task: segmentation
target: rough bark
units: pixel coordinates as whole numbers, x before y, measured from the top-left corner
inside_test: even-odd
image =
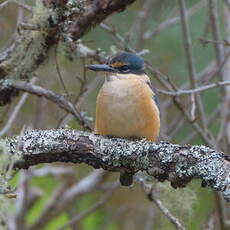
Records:
[[[62,162],[85,163],[96,168],[102,168],[106,170],[123,172],[134,173],[140,170],[145,171],[150,175],[155,177],[160,181],[169,180],[174,188],[186,186],[188,182],[194,179],[202,179],[202,186],[208,186],[223,193],[224,198],[229,202],[230,200],[230,170],[229,157],[225,154],[204,146],[199,146],[181,145],[162,142],[158,143],[149,142],[144,140],[134,141],[116,138],[109,138],[75,130],[60,129],[58,130],[30,131],[26,132],[21,136],[5,140],[5,143],[12,154],[19,154],[19,159],[15,164],[15,168],[26,168],[41,163]]]
[[[22,31],[21,37],[14,42],[10,47],[6,48],[4,52],[0,53],[0,79],[27,79],[31,78],[32,74],[38,67],[42,63],[47,59],[49,50],[61,40],[66,43],[69,47],[76,48],[75,41],[80,38],[92,28],[98,24],[107,17],[113,13],[123,11],[127,6],[136,0],[100,0],[88,1],[84,0],[78,1],[74,1],[70,0],[66,1],[60,0],[56,1],[50,0],[44,0],[42,2],[37,0],[33,12],[33,17],[29,19],[30,26],[34,29]],[[17,95],[17,90],[13,89],[0,89],[0,106],[9,103],[13,96]]]

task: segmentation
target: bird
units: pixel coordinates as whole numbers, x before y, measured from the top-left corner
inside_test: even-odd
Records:
[[[122,138],[133,139],[131,138],[140,139],[146,138],[149,141],[156,141],[159,135],[160,127],[160,117],[159,104],[155,89],[152,85],[150,79],[145,72],[145,63],[142,57],[133,53],[127,52],[119,52],[108,58],[106,64],[91,64],[87,66],[90,70],[103,72],[105,76],[105,81],[98,94],[96,104],[95,134]],[[125,186],[131,185],[133,180],[133,175],[126,172],[121,172],[120,179],[121,184]]]

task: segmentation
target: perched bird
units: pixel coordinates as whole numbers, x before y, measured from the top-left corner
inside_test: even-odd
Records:
[[[88,66],[88,68],[94,71],[101,71],[105,73],[105,81],[97,97],[96,108],[96,113],[95,132],[96,134],[127,138],[145,138],[150,141],[155,141],[159,135],[160,125],[159,109],[157,99],[154,88],[152,86],[149,78],[144,71],[144,61],[141,57],[131,53],[125,52],[121,52],[109,58],[107,64],[93,64]],[[125,173],[120,177],[121,184],[128,186],[128,185],[132,184],[132,175]]]

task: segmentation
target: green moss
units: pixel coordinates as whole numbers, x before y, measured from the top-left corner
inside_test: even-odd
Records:
[[[7,188],[8,180],[11,179],[11,174],[13,170],[12,168],[14,163],[19,159],[19,155],[15,153],[16,154],[11,154],[10,151],[9,147],[6,140],[0,140],[0,192]]]
[[[36,1],[36,7],[34,8],[33,17],[29,20],[30,24],[38,29],[35,31],[24,31],[22,36],[20,42],[15,50],[12,54],[11,58],[2,64],[5,70],[9,73],[11,78],[16,79],[20,78],[24,78],[29,79],[30,75],[36,68],[41,61],[42,57],[47,56],[46,35],[46,30],[49,26],[49,20],[50,15],[49,11],[42,3],[42,1]]]
[[[34,9],[33,16],[31,20],[31,24],[37,25],[37,26],[41,28],[45,28],[48,27],[48,18],[50,17],[50,13],[49,9],[44,6],[42,2],[43,1],[36,1],[36,5]]]

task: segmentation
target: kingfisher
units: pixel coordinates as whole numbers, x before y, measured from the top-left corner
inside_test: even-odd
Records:
[[[87,66],[90,70],[103,72],[105,76],[105,80],[103,85],[98,94],[96,104],[96,109],[95,134],[124,138],[133,138],[140,139],[144,138],[150,141],[156,141],[159,135],[160,125],[159,106],[156,91],[151,84],[150,80],[144,71],[144,62],[143,58],[135,54],[127,52],[120,52],[108,58],[107,64],[92,64]],[[120,178],[121,185],[128,186],[132,184],[132,175],[126,172],[122,172]]]

